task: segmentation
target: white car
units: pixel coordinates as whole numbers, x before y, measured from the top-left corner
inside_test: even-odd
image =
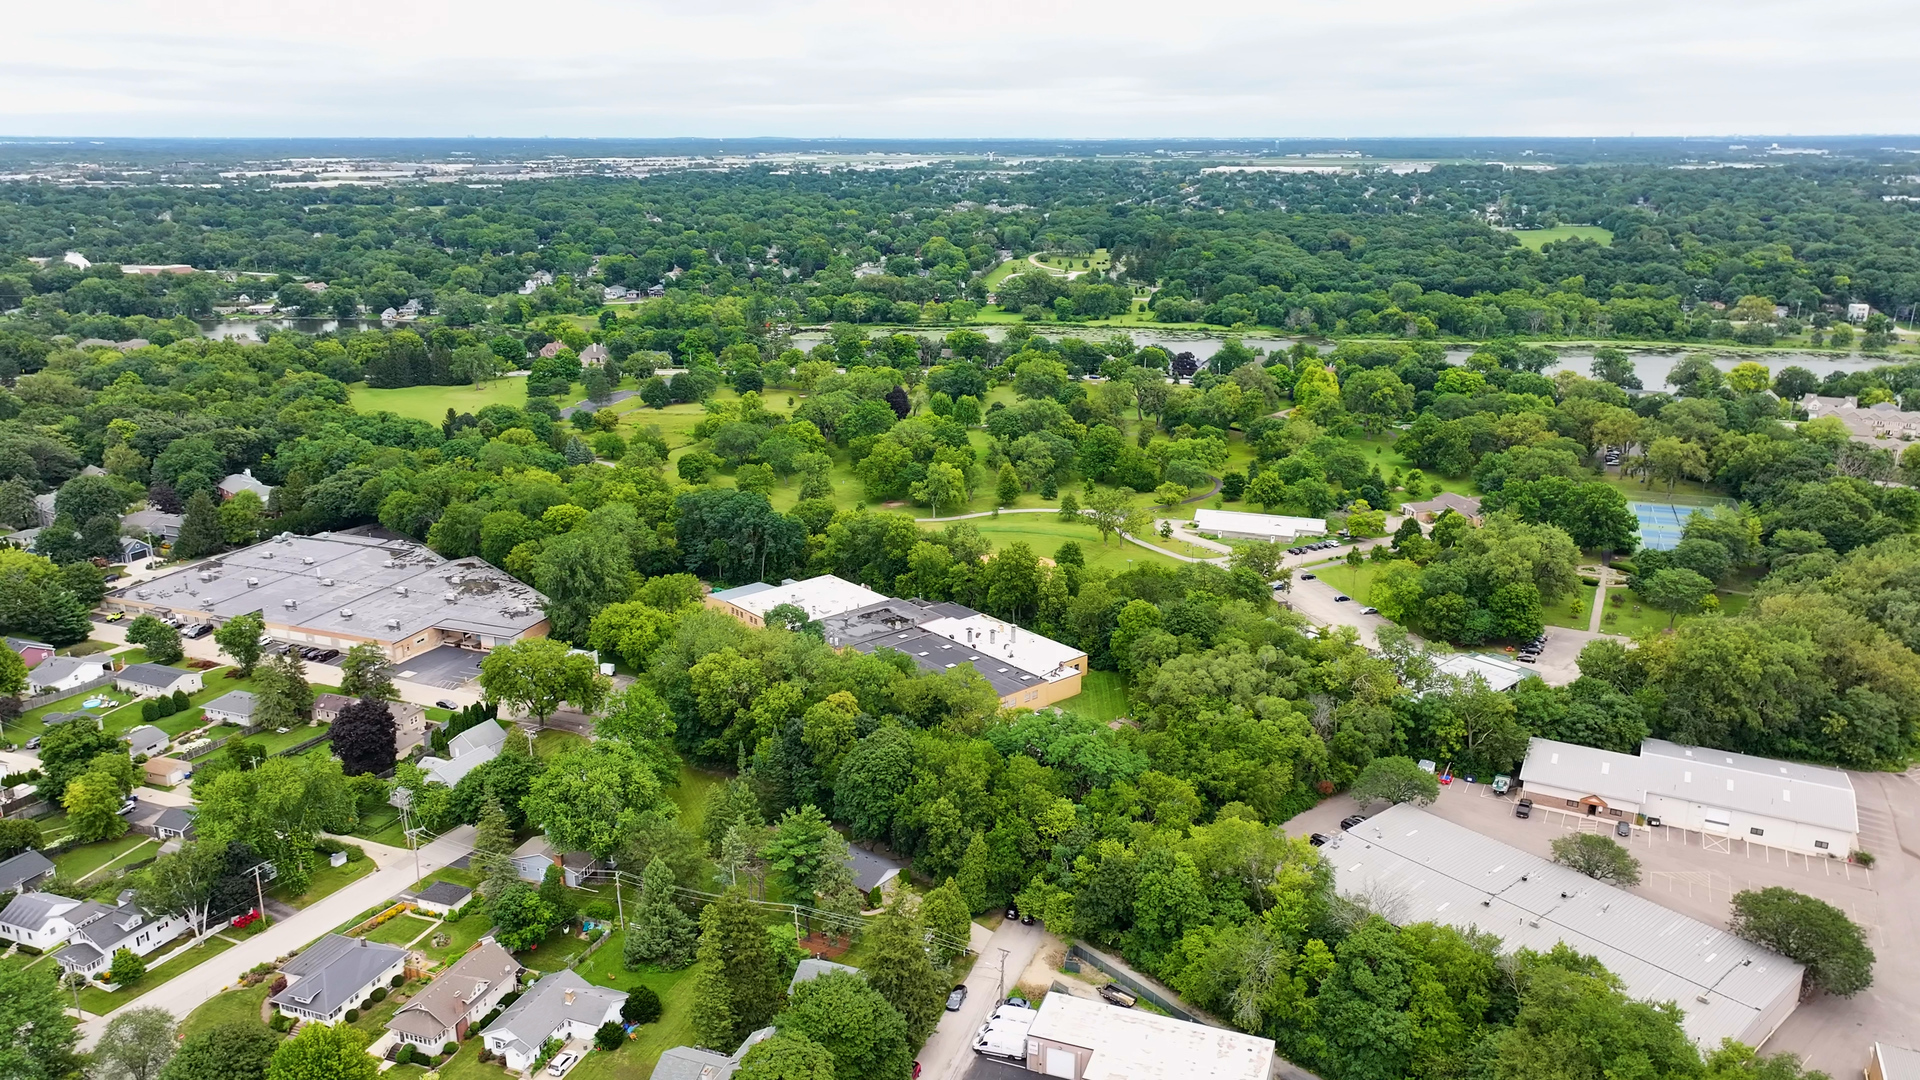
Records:
[[[563,1076],[579,1061],[579,1055],[570,1052],[559,1054],[551,1061],[546,1070],[548,1074],[557,1077]]]

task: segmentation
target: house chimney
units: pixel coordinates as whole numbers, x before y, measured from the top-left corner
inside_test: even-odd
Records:
[[[575,991],[570,988],[565,991],[564,998],[564,1004],[570,1006],[574,1003]]]

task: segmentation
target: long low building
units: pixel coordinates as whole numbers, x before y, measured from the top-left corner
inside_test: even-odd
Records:
[[[1846,858],[1858,847],[1859,824],[1856,797],[1847,773],[1838,770],[1650,739],[1643,741],[1638,756],[1534,737],[1520,773],[1526,794],[1538,804],[1594,816],[1627,819],[1643,816],[1650,822],[1812,855]]]
[[[268,634],[280,640],[343,650],[365,643],[376,644],[396,663],[442,646],[479,650],[547,633],[546,596],[478,558],[448,560],[414,542],[353,533],[326,532],[306,537],[288,533],[110,593],[105,605],[131,614],[152,613],[217,624],[255,611],[263,614]]]
[[[782,605],[794,606],[804,611],[811,620],[819,620],[887,600],[885,595],[834,575],[829,574],[798,581],[788,580],[777,586],[759,582],[711,593],[706,599],[707,606],[716,608],[751,626],[763,626],[768,612]]]
[[[1089,662],[1085,652],[955,603],[884,598],[880,601],[821,620],[828,644],[870,653],[885,647],[911,656],[922,670],[939,673],[968,663],[987,680],[1004,706],[1038,709],[1079,694]]]
[[[1325,535],[1328,526],[1324,519],[1198,508],[1194,512],[1194,525],[1199,531],[1229,538],[1279,542],[1290,541],[1298,537]]]
[[[1797,1007],[1803,966],[1732,934],[1409,805],[1397,805],[1369,819],[1320,850],[1334,868],[1336,889],[1400,925],[1430,922],[1497,935],[1506,953],[1524,948],[1543,953],[1560,943],[1596,959],[1622,980],[1628,995],[1645,1002],[1675,1002],[1684,1013],[1682,1027],[1701,1048],[1717,1048],[1724,1037],[1759,1047]]]
[[[1073,1080],[1268,1080],[1276,1061],[1273,1040],[1154,1013],[1143,1008],[1128,1009],[1055,991],[1047,994],[1036,1011],[1003,1006],[974,1039],[976,1052],[1020,1062],[1030,1073]]]

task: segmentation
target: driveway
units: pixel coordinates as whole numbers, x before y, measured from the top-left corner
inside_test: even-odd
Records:
[[[1275,599],[1290,604],[1291,608],[1318,626],[1352,626],[1359,632],[1360,643],[1371,651],[1379,648],[1377,632],[1380,627],[1390,625],[1390,621],[1378,615],[1364,615],[1360,612],[1366,605],[1358,598],[1343,602],[1336,601],[1339,591],[1322,579],[1302,580],[1296,572],[1289,591],[1275,591]]]
[[[919,1055],[922,1080],[958,1080],[975,1058],[970,1041],[1006,993],[1011,993],[1012,987],[1047,937],[1043,925],[1023,926],[1016,920],[1007,920],[989,934],[984,927],[974,926],[973,943],[979,957],[964,984],[968,989],[968,996],[960,1011],[943,1013],[938,1025]]]
[[[213,996],[237,984],[240,975],[257,964],[269,963],[302,947],[353,917],[411,887],[420,877],[441,868],[473,850],[474,828],[462,825],[421,849],[416,864],[414,853],[359,841],[380,868],[252,937],[121,1006],[115,1014],[131,1006],[157,1006],[180,1019]],[[91,1048],[113,1014],[86,1020],[81,1026],[82,1048]]]

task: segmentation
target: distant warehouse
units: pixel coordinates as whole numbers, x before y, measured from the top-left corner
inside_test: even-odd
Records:
[[[1798,1005],[1802,966],[1730,933],[1408,805],[1397,805],[1365,821],[1320,850],[1334,869],[1336,889],[1399,925],[1429,922],[1498,935],[1505,953],[1524,948],[1543,953],[1562,943],[1597,960],[1622,980],[1626,994],[1641,1001],[1677,1003],[1685,1033],[1703,1049],[1715,1049],[1728,1037],[1758,1048]]]
[[[360,643],[376,643],[395,663],[442,646],[478,650],[547,633],[546,596],[477,558],[448,561],[418,543],[331,531],[311,536],[287,534],[109,593],[106,605],[132,613],[153,613],[218,624],[253,611],[262,613],[269,635],[281,640],[344,650]]]
[[[1540,805],[1592,816],[1631,819],[1638,815],[1658,824],[1814,855],[1847,858],[1858,846],[1859,825],[1855,793],[1845,771],[1647,739],[1637,756],[1534,737],[1520,773],[1526,792]]]
[[[1246,539],[1276,542],[1292,541],[1298,537],[1323,535],[1328,531],[1325,519],[1251,513],[1200,508],[1194,511],[1194,527],[1200,531],[1225,538]]]
[[[753,584],[710,594],[707,604],[753,626],[763,626],[766,613],[783,604],[799,607],[820,624],[829,645],[870,653],[886,647],[910,656],[922,670],[939,673],[969,664],[987,679],[1004,706],[1037,709],[1079,694],[1089,662],[1085,652],[955,603],[894,599],[830,574],[776,586]]]

